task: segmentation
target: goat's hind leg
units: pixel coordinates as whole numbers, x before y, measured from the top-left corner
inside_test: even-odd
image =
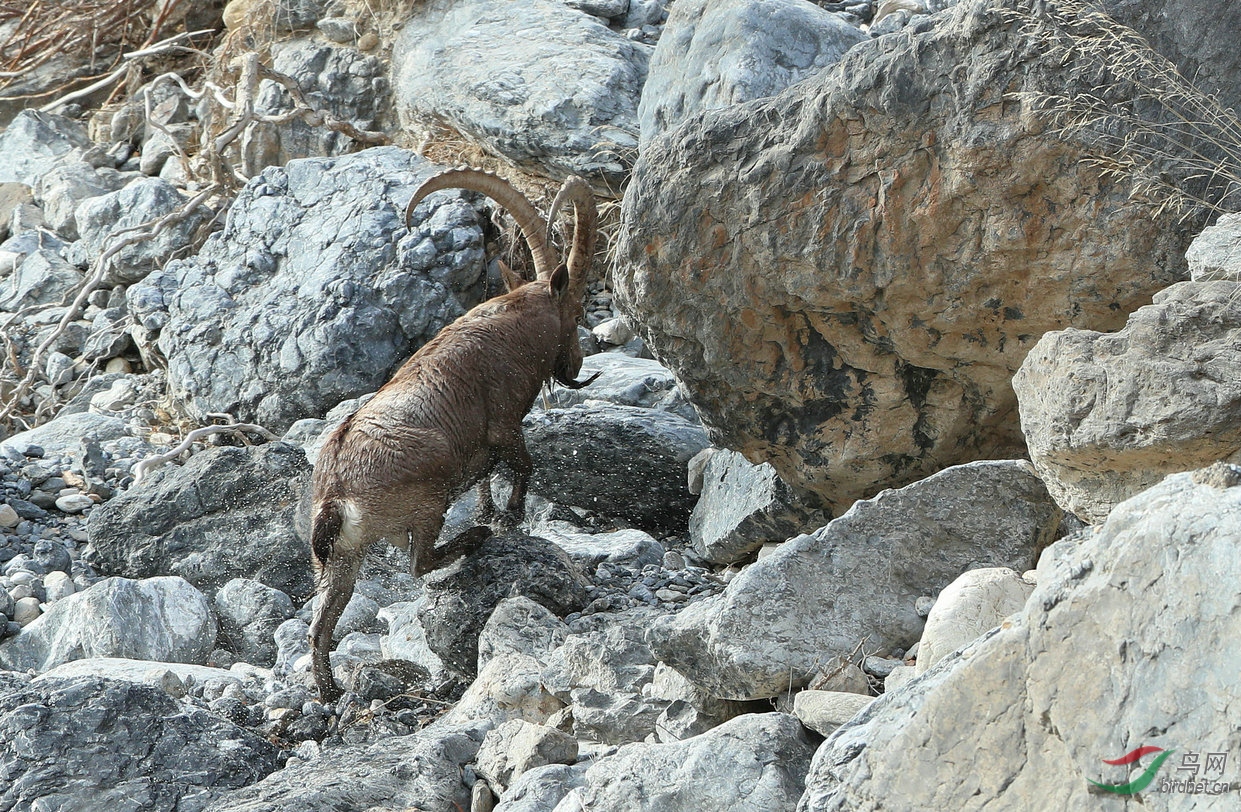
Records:
[[[317,592],[318,599],[309,633],[312,655],[312,673],[320,691],[320,698],[323,703],[333,702],[341,696],[342,692],[335,682],[330,665],[330,654],[333,634],[338,622],[353,594],[359,568],[365,549],[342,551],[336,550],[322,566],[318,574]]]

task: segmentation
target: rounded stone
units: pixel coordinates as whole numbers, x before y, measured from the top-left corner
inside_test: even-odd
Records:
[[[94,505],[94,501],[84,494],[77,493],[58,497],[55,502],[57,509],[65,513],[72,514],[76,514],[81,513]]]
[[[38,618],[42,613],[39,600],[34,597],[23,597],[15,602],[15,606],[13,620],[20,626],[24,627],[28,625]]]

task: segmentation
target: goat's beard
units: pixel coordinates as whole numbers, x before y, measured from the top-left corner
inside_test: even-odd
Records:
[[[554,380],[558,383],[568,388],[575,390],[581,389],[594,381],[600,376],[602,371],[598,371],[583,381],[576,381],[571,377],[558,372],[553,375]]]

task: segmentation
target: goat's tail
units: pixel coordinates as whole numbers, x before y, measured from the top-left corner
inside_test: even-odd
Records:
[[[342,526],[342,516],[336,501],[328,501],[317,506],[312,520],[311,541],[312,560],[316,574],[321,577],[326,568],[333,551],[339,539]]]

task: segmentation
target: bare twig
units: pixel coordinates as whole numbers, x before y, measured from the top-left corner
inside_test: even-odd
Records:
[[[152,239],[165,229],[182,221],[219,190],[215,186],[202,191],[177,209],[156,220],[116,232],[111,235],[111,242],[94,264],[91,275],[84,281],[55,329],[40,343],[31,357],[26,374],[15,389],[6,405],[0,411],[0,423],[10,418],[37,378],[45,354],[83,310],[91,293],[102,284],[113,257],[126,247]]]
[[[175,459],[204,437],[223,432],[253,432],[270,441],[278,440],[277,436],[265,428],[256,424],[242,423],[228,423],[230,424],[205,426],[190,431],[178,445],[167,452],[146,458],[134,465],[132,469],[134,484],[138,484],[150,470]]]
[[[214,33],[210,28],[198,31],[182,33],[138,51],[127,53],[122,56],[122,61],[126,63],[101,79],[87,86],[62,96],[39,109],[43,112],[51,112],[76,99],[85,97],[117,81],[128,73],[136,59],[166,54],[171,52],[185,50],[179,43],[189,38]]]

